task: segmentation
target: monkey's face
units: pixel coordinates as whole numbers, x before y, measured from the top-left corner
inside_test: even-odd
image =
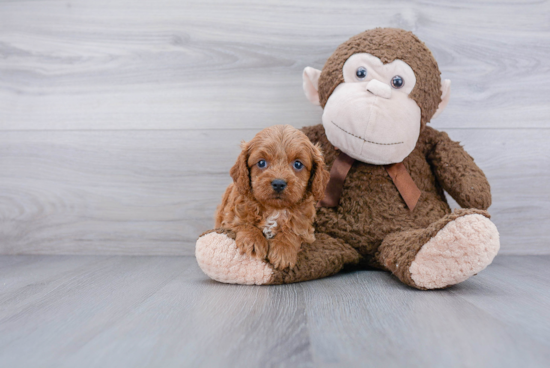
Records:
[[[384,65],[379,58],[367,53],[357,53],[348,58],[343,67],[344,82],[337,86],[327,100],[322,118],[327,136],[330,142],[350,156],[364,162],[374,164],[388,164],[400,162],[412,152],[418,139],[421,126],[421,110],[415,101],[409,97],[416,83],[415,75],[411,67],[400,59]]]

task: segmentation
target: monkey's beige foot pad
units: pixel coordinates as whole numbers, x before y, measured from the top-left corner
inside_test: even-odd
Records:
[[[257,285],[261,285],[269,283],[272,279],[273,273],[273,269],[271,265],[265,262],[240,253],[233,239],[222,233],[212,232],[202,236],[197,240],[195,252],[196,258],[199,265],[202,270],[206,275],[215,280],[223,283]]]
[[[495,225],[486,217],[479,214],[474,214],[461,217],[448,223],[432,238],[423,246],[417,254],[409,269],[413,282],[422,288],[435,289],[457,284],[485,269],[492,261],[500,249],[499,234]]]

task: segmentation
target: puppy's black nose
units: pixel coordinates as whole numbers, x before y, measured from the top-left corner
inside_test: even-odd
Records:
[[[286,188],[287,184],[288,183],[284,180],[280,179],[276,179],[271,182],[271,183],[273,190],[279,193],[280,192],[281,192]]]

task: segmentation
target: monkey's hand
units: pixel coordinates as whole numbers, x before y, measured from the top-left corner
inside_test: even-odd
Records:
[[[439,182],[446,191],[456,200],[458,204],[464,208],[473,208],[485,210],[491,205],[491,197],[490,186],[484,173],[474,162],[473,158],[469,155],[459,143],[451,140],[445,132],[440,132],[430,127],[426,127],[433,143],[433,149],[428,153],[427,158],[431,165],[434,173]]]

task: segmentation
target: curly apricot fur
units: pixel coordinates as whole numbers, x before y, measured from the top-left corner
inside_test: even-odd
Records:
[[[236,244],[241,251],[253,257],[269,260],[276,268],[281,269],[294,267],[302,242],[310,244],[315,240],[313,224],[316,212],[316,203],[323,198],[325,189],[329,178],[320,148],[312,144],[304,133],[288,125],[279,125],[264,129],[249,142],[241,144],[242,150],[230,173],[234,181],[227,189],[215,214],[216,227],[232,230],[236,233]],[[286,188],[280,193],[274,190],[271,183],[277,178],[286,181]],[[299,171],[293,167],[296,159],[304,165]],[[261,160],[266,161],[266,168],[260,168],[257,164]]]

